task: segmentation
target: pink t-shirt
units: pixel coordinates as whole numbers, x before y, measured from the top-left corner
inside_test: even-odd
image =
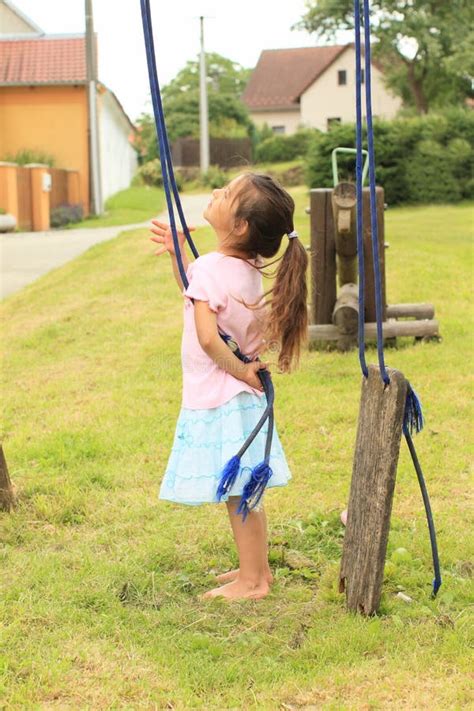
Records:
[[[242,299],[248,303],[254,303],[263,293],[262,277],[259,271],[244,260],[214,251],[199,257],[188,266],[187,273],[189,287],[183,291],[184,301],[184,323],[181,352],[183,371],[183,388],[182,407],[193,409],[213,408],[222,405],[240,392],[245,391],[263,396],[263,392],[257,390],[228,373],[214,362],[200,346],[195,326],[193,301],[189,297],[209,302],[210,309],[216,313],[219,327],[237,342],[242,353],[253,358],[258,354],[262,344],[262,315],[260,311],[247,308],[236,299]],[[251,263],[261,265],[263,260],[250,260]]]

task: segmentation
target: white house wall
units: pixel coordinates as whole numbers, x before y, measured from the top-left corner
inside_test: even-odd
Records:
[[[355,122],[355,53],[354,48],[350,47],[301,95],[301,121],[304,125],[326,131],[328,119],[333,118],[339,118],[343,122]],[[391,94],[384,86],[382,73],[372,64],[372,111],[374,116],[390,119],[394,117],[402,104],[401,99]],[[338,70],[346,70],[347,76],[347,85],[338,85]],[[363,92],[363,114],[365,117],[365,98]]]
[[[250,117],[257,127],[262,127],[266,122],[270,128],[277,126],[285,126],[285,134],[291,134],[296,132],[301,121],[300,110],[262,111],[250,110]]]
[[[0,36],[6,35],[4,36],[19,34],[28,34],[37,35],[41,32],[40,28],[31,23],[29,23],[27,18],[22,16],[22,12],[18,13],[4,3],[0,1]]]
[[[137,154],[130,144],[129,139],[131,128],[117,102],[108,90],[99,95],[99,132],[102,193],[102,197],[104,201],[116,192],[129,187],[131,180],[137,169]]]

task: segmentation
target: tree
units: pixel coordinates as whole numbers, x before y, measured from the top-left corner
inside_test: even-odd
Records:
[[[400,96],[406,104],[414,106],[419,113],[426,113],[430,109],[461,102],[471,94],[474,75],[474,33],[471,29],[473,17],[473,6],[470,0],[371,0],[371,34],[373,41],[373,55],[381,65],[387,86]],[[337,31],[354,29],[353,0],[308,0],[306,13],[297,25],[320,38],[334,40]]]
[[[251,69],[246,69],[237,63],[216,53],[206,53],[206,68],[208,88],[208,93],[217,93],[231,95],[237,98],[242,94],[251,73]],[[186,65],[178,74],[163,90],[163,100],[165,101],[183,93],[199,89],[199,80],[200,72],[199,59],[192,61],[188,61]]]
[[[206,57],[209,115],[209,132],[211,137],[240,137],[251,136],[254,129],[246,108],[240,98],[250,75],[251,70],[243,68],[240,64],[214,53],[208,53]],[[169,140],[172,141],[179,137],[199,137],[199,60],[190,61],[162,91],[163,104]],[[153,117],[149,114],[143,113],[137,121],[139,131],[136,143],[143,162],[156,158],[158,154],[156,136]]]
[[[142,113],[138,119],[136,120],[137,132],[134,139],[134,147],[138,150],[139,160],[140,163],[146,163],[151,160],[158,157],[158,148],[155,121],[153,115],[146,113]]]

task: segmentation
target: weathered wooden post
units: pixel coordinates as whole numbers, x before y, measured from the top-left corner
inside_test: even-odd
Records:
[[[311,287],[312,301],[310,311],[309,344],[313,349],[323,346],[328,342],[334,342],[339,350],[347,350],[357,345],[359,311],[357,283],[358,279],[356,185],[350,182],[339,181],[337,154],[356,154],[355,148],[339,147],[333,150],[331,157],[334,189],[321,188],[310,190],[310,207],[306,210],[311,216]],[[378,234],[379,269],[381,278],[381,297],[383,338],[394,339],[398,336],[413,336],[428,339],[439,339],[438,323],[434,319],[434,310],[431,305],[411,304],[386,306],[385,258],[384,193],[382,187],[375,187]],[[363,236],[365,277],[363,318],[365,339],[375,340],[376,331],[375,285],[371,233],[370,188],[362,188]],[[368,172],[368,151],[362,150],[365,157],[361,180],[363,186]],[[415,317],[417,322],[407,321],[406,317]]]
[[[334,226],[338,282],[341,287],[347,284],[356,284],[358,276],[356,222],[356,186],[349,182],[341,182],[333,189],[331,198]]]
[[[407,391],[407,382],[402,373],[394,369],[386,369],[390,379],[388,387],[383,383],[378,366],[368,365],[368,378],[363,377],[359,418],[347,518],[339,580],[339,590],[346,593],[347,608],[369,616],[377,610],[380,600],[393,497]]]
[[[0,510],[3,511],[10,512],[14,505],[15,499],[12,485],[10,479],[2,444],[0,444]]]
[[[333,325],[339,327],[335,337],[324,329],[314,329],[321,333],[322,340],[328,338],[337,342],[339,349],[343,350],[356,344],[357,338],[357,301],[357,249],[355,227],[355,186],[349,183],[339,183],[335,189],[315,189],[310,191],[312,300],[311,311],[311,323],[316,326]],[[365,323],[375,322],[376,317],[370,218],[370,197],[368,188],[363,191],[365,290]],[[383,188],[377,187],[376,192],[378,218],[379,254],[382,288],[383,322],[386,316],[385,249],[383,220],[384,204]],[[340,287],[339,300],[337,293],[337,281]],[[344,308],[341,315],[340,310],[341,304]],[[313,338],[317,344],[317,335]]]
[[[312,287],[311,322],[315,324],[332,324],[332,314],[336,298],[336,257],[333,218],[331,199],[332,190],[323,188],[310,190],[311,238],[311,265]]]

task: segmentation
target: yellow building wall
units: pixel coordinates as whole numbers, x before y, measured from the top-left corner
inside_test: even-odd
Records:
[[[7,155],[12,155],[23,149],[40,150],[53,156],[55,160],[55,167],[79,171],[80,179],[80,200],[83,205],[85,214],[89,214],[89,182],[87,94],[85,86],[45,86],[25,87],[0,87],[0,160],[5,160]]]

